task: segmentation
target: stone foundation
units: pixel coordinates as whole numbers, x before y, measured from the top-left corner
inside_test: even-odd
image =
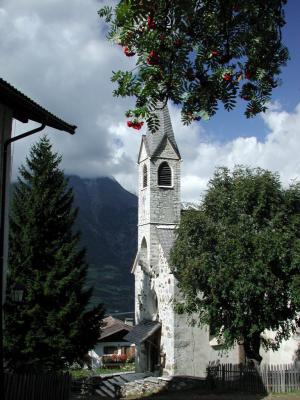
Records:
[[[172,391],[187,390],[197,388],[205,388],[206,383],[205,379],[192,377],[182,376],[175,376],[173,377],[149,377],[141,380],[137,380],[133,382],[129,382],[123,385],[120,389],[120,397],[124,398],[132,396],[144,396],[149,395],[155,393],[167,391]]]

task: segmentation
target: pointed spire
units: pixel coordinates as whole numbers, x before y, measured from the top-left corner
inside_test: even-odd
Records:
[[[156,132],[152,133],[148,127],[146,137],[147,146],[150,153],[150,157],[154,154],[161,143],[165,137],[168,137],[180,159],[180,155],[175,138],[173,130],[170,116],[167,104],[164,107],[162,102],[158,103],[158,109],[154,112],[157,114],[159,121],[159,127]]]

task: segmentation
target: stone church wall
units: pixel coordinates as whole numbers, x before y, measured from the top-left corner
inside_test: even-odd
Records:
[[[161,246],[159,246],[159,253],[158,274],[155,280],[155,289],[157,294],[159,315],[159,320],[162,324],[161,335],[161,354],[165,355],[163,374],[171,375],[173,374],[175,363],[174,329],[174,314],[173,310],[174,292],[174,277],[163,255],[163,252]]]
[[[174,299],[180,299],[180,295],[179,290],[176,285],[176,280],[160,247],[159,268],[159,275],[155,281],[155,286],[158,298],[159,318],[162,324],[161,347],[162,352],[166,353],[165,367],[163,373],[169,375],[173,375],[206,376],[206,369],[210,361],[218,361],[221,363],[239,363],[239,351],[238,346],[226,353],[222,352],[220,346],[214,347],[210,345],[209,329],[208,326],[200,327],[196,324],[195,326],[191,326],[190,321],[186,314],[182,315],[176,314],[174,307]],[[197,320],[197,315],[194,319]]]

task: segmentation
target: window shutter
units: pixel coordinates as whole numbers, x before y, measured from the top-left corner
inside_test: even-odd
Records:
[[[172,186],[172,176],[171,169],[167,162],[163,162],[159,167],[158,174],[158,185],[161,186]]]

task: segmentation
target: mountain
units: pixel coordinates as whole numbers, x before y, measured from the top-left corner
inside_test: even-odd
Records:
[[[74,190],[74,204],[79,210],[75,227],[80,230],[82,235],[82,243],[87,251],[87,260],[89,267],[87,283],[94,288],[92,299],[93,303],[103,302],[108,313],[117,312],[134,312],[134,278],[130,271],[135,255],[137,244],[137,210],[138,202],[137,197],[123,188],[116,180],[105,177],[93,179],[80,178],[76,176],[69,176],[69,184]]]

